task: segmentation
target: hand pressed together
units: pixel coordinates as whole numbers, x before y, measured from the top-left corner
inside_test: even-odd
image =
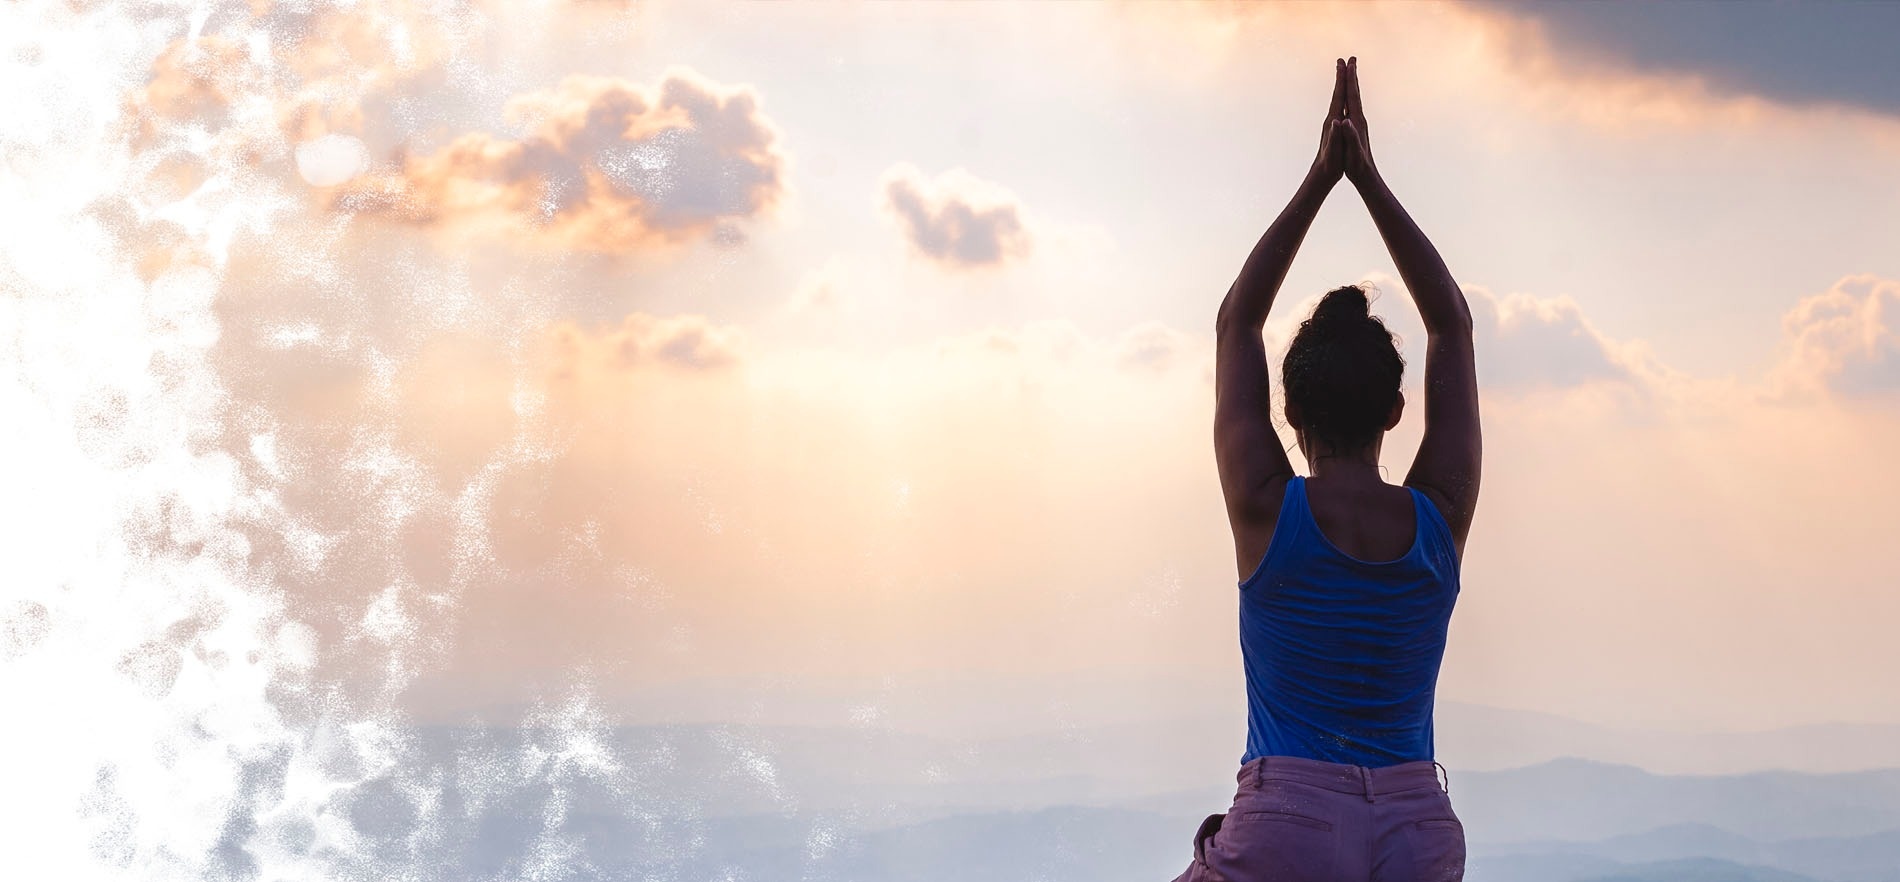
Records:
[[[1361,103],[1355,57],[1336,60],[1336,78],[1333,96],[1322,131],[1320,148],[1314,167],[1331,182],[1343,176],[1358,186],[1377,178],[1377,172],[1369,146],[1369,134]]]

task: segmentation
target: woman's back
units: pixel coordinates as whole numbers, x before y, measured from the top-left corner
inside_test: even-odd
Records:
[[[1178,882],[1454,882],[1464,875],[1463,830],[1433,764],[1432,705],[1448,622],[1458,591],[1460,561],[1479,493],[1482,452],[1473,322],[1469,305],[1439,254],[1394,196],[1373,162],[1354,59],[1338,59],[1332,105],[1321,128],[1320,151],[1300,187],[1254,246],[1216,312],[1214,450],[1240,578],[1240,626],[1249,704],[1249,739],[1230,812],[1209,815],[1194,836],[1194,859]],[[1293,334],[1282,360],[1285,426],[1314,472],[1310,481],[1295,474],[1275,419],[1263,334],[1266,320],[1300,243],[1333,186],[1344,178],[1355,185],[1425,326],[1424,430],[1402,488],[1380,479],[1381,443],[1404,415],[1404,358],[1361,285],[1328,290]]]
[[[1343,550],[1322,530],[1308,496],[1307,478],[1289,478],[1272,538],[1256,570],[1240,584],[1240,635],[1248,699],[1248,738],[1242,764],[1261,756],[1294,756],[1371,768],[1433,759],[1432,702],[1448,624],[1458,591],[1458,556],[1448,527],[1431,499],[1413,488],[1390,488],[1411,498],[1409,518],[1382,505],[1363,508],[1355,550],[1385,549],[1371,560]],[[1401,516],[1412,523],[1409,541],[1389,529]],[[1353,522],[1334,517],[1335,527]]]

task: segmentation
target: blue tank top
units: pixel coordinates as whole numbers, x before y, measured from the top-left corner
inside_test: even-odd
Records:
[[[1240,637],[1248,701],[1248,735],[1242,764],[1260,756],[1283,755],[1376,768],[1405,762],[1434,759],[1433,720],[1435,688],[1451,613],[1458,593],[1458,560],[1449,527],[1428,497],[1411,487],[1416,523],[1414,543],[1407,554],[1393,561],[1366,562],[1345,554],[1322,535],[1312,517],[1303,476],[1290,477],[1274,534],[1257,570],[1240,585]]]

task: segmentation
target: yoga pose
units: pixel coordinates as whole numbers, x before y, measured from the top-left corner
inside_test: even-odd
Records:
[[[1218,310],[1214,448],[1237,556],[1241,645],[1248,705],[1248,732],[1234,800],[1228,812],[1209,816],[1194,836],[1194,859],[1178,881],[1442,882],[1463,879],[1465,836],[1434,763],[1434,691],[1479,485],[1480,437],[1471,316],[1464,297],[1435,249],[1388,190],[1372,159],[1353,58],[1341,60],[1317,158],[1295,196],[1254,248]],[[1403,486],[1383,481],[1378,462],[1383,435],[1401,419],[1403,362],[1388,329],[1369,312],[1365,290],[1352,285],[1328,291],[1295,335],[1282,364],[1286,418],[1312,474],[1296,476],[1272,425],[1262,329],[1275,295],[1316,212],[1341,176],[1354,183],[1427,327],[1423,439]]]

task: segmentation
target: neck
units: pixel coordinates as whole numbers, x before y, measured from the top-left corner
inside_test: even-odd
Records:
[[[1322,449],[1308,459],[1312,477],[1328,480],[1339,479],[1350,482],[1372,481],[1383,482],[1378,463],[1380,445],[1376,442],[1362,449],[1344,452],[1330,449]]]

